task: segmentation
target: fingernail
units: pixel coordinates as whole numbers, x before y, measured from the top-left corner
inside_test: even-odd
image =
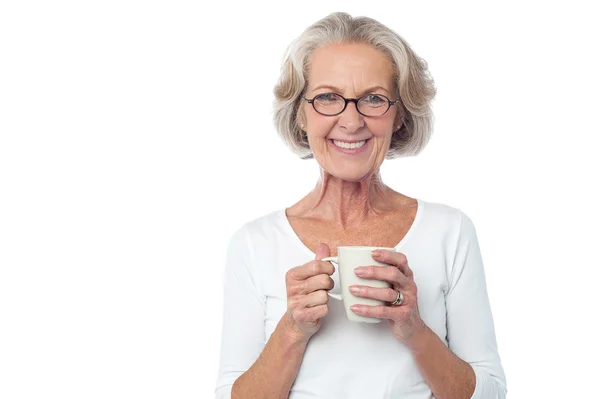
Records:
[[[361,290],[357,287],[355,286],[351,286],[350,285],[349,290],[352,294],[358,294],[360,291]]]
[[[350,311],[351,310],[354,312],[360,311],[361,308],[360,305],[353,305],[350,307]]]
[[[373,258],[380,258],[382,256],[382,252],[378,250],[373,250],[371,254]]]
[[[366,271],[365,269],[361,267],[356,267],[354,271],[357,276],[360,276],[365,275]]]

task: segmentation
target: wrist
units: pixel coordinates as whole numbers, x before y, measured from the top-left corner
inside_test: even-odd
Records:
[[[291,319],[287,313],[279,322],[278,327],[280,329],[283,336],[288,343],[295,346],[298,345],[306,345],[310,338],[307,334],[300,330]]]
[[[416,352],[420,352],[427,348],[429,345],[432,334],[436,334],[423,322],[418,328],[417,327],[409,339],[404,342],[407,347],[414,353]]]

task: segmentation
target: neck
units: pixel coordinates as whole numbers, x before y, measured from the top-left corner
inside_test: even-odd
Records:
[[[315,189],[305,198],[304,215],[325,220],[342,228],[357,226],[375,216],[391,209],[394,191],[388,187],[382,182],[379,170],[356,182],[344,181],[321,170],[321,175]]]

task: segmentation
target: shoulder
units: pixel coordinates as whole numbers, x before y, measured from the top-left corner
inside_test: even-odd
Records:
[[[460,208],[448,204],[426,201],[419,198],[419,205],[423,207],[423,215],[427,220],[428,222],[443,225],[451,225],[460,226],[464,219],[470,219],[468,215]]]
[[[432,232],[440,233],[445,236],[451,237],[455,240],[464,235],[470,236],[475,235],[475,227],[473,221],[469,215],[460,208],[452,205],[441,203],[426,201],[419,199],[419,205],[423,207],[422,212],[422,219],[421,224],[426,228]]]
[[[238,245],[247,244],[251,241],[258,240],[273,236],[275,234],[282,231],[285,226],[284,224],[285,210],[282,208],[241,223],[233,233],[230,240],[230,246],[232,243]]]

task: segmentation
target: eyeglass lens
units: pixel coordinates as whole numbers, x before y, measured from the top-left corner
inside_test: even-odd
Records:
[[[375,94],[369,94],[360,98],[357,103],[358,112],[368,116],[379,116],[385,113],[389,107],[389,99],[383,95]],[[343,97],[334,93],[324,93],[316,96],[313,101],[313,106],[317,112],[327,115],[333,115],[343,112],[345,101]]]

